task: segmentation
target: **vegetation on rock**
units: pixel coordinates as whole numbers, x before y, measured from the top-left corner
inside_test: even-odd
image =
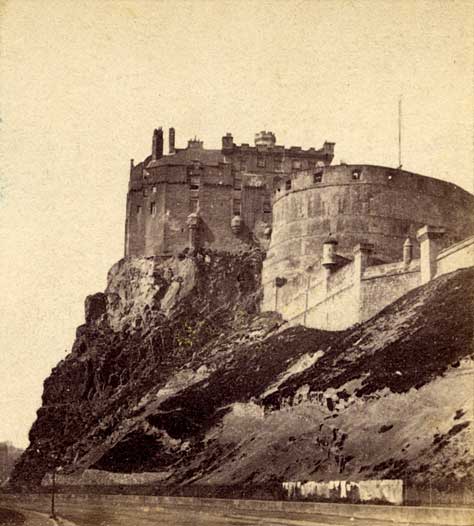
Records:
[[[61,464],[70,474],[89,468],[120,472],[161,472],[164,486],[201,484],[227,486],[265,485],[285,480],[396,478],[419,482],[468,484],[474,461],[471,393],[474,314],[474,269],[461,270],[437,279],[425,286],[414,290],[367,322],[344,332],[328,332],[299,327],[287,327],[275,313],[258,313],[262,253],[256,250],[238,255],[206,252],[165,260],[157,258],[125,259],[111,269],[107,290],[86,300],[86,324],[80,327],[71,353],[57,365],[45,382],[42,404],[30,433],[30,445],[15,469],[12,482],[18,486],[39,484],[46,472]]]

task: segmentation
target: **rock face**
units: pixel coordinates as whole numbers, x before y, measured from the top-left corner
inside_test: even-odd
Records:
[[[357,480],[402,478],[415,484],[470,485],[474,458],[472,384],[473,378],[474,268],[453,272],[414,290],[367,322],[343,332],[328,332],[298,327],[287,328],[275,313],[257,313],[262,255],[258,250],[240,255],[205,253],[164,260],[146,258],[121,260],[110,271],[106,292],[86,298],[86,324],[80,327],[71,353],[59,363],[45,383],[42,404],[30,433],[30,446],[17,466],[12,480],[15,485],[39,484],[47,471],[59,464],[75,477],[86,469],[123,473],[159,473],[160,484],[172,488],[194,485],[247,486],[294,480]]]

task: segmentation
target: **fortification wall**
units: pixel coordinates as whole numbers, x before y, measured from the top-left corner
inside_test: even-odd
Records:
[[[199,212],[199,244],[203,247],[209,247],[224,251],[234,252],[249,246],[256,235],[261,236],[266,225],[271,224],[271,213],[265,212],[265,203],[269,202],[268,191],[260,176],[242,176],[240,187],[236,190],[230,165],[222,167],[205,167],[199,178],[199,186],[196,190],[190,186],[186,165],[172,166],[167,165],[150,171],[141,182],[135,179],[131,182],[128,194],[125,242],[125,254],[133,256],[146,256],[174,254],[190,246],[187,222],[190,213]],[[242,218],[240,232],[233,232],[231,222],[236,214]]]
[[[409,291],[421,284],[420,265],[419,259],[407,266],[402,262],[386,265],[379,265],[367,268],[364,273],[361,279],[361,288],[359,321],[364,321],[369,319],[379,312],[388,305],[392,303]]]
[[[468,267],[474,265],[474,236],[472,236],[456,244],[451,246],[439,253],[436,263],[437,266],[436,273],[438,275],[444,274],[460,268]]]
[[[372,249],[371,245],[365,244],[356,247],[351,260],[339,267],[331,269],[317,266],[305,270],[288,278],[279,278],[265,283],[262,310],[276,310],[291,325],[299,324],[324,330],[342,330],[369,319],[411,290],[423,284],[423,276],[428,276],[428,280],[454,270],[474,265],[474,236],[466,239],[445,249],[438,253],[440,233],[438,229],[424,227],[417,232],[421,244],[417,250],[428,257],[411,260],[412,250],[404,256],[405,260],[392,263],[371,265],[370,261]]]
[[[359,320],[359,292],[357,276],[355,265],[351,263],[333,274],[327,275],[325,270],[321,271],[326,275],[326,285],[321,293],[314,296],[310,296],[308,304],[308,311],[306,315],[306,326],[334,331],[338,330],[342,330],[358,322]]]
[[[278,276],[290,276],[300,272],[320,258],[322,243],[330,232],[339,241],[338,252],[345,257],[349,256],[354,246],[361,241],[372,243],[376,248],[376,257],[382,261],[390,262],[399,258],[403,243],[407,236],[414,238],[417,230],[426,224],[443,226],[446,232],[443,243],[450,245],[474,233],[474,196],[453,184],[399,170],[376,166],[360,165],[327,166],[314,171],[302,172],[279,184],[273,195],[273,214],[272,237],[264,268],[264,281],[270,281]],[[418,257],[416,246],[414,257]]]

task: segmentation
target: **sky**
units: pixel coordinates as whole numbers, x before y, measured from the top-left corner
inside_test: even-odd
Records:
[[[402,162],[406,170],[450,181],[472,192],[474,188],[474,3],[469,1],[284,1],[248,1],[48,0],[0,0],[1,55],[0,120],[0,439],[26,448],[28,431],[40,406],[43,381],[71,348],[77,326],[83,323],[85,296],[105,289],[107,270],[123,255],[124,217],[130,158],[140,161],[150,152],[153,128],[175,126],[177,148],[196,135],[209,147],[219,148],[222,135],[232,131],[236,143],[252,143],[255,132],[266,129],[275,132],[278,144],[320,148],[325,140],[336,143],[334,162],[398,165],[398,98],[403,95]]]

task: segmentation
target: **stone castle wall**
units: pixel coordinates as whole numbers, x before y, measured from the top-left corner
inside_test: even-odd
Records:
[[[186,225],[189,214],[197,212],[199,216],[197,238],[200,246],[226,251],[235,252],[258,241],[265,246],[264,232],[272,223],[271,199],[274,182],[296,170],[311,169],[328,164],[333,160],[334,144],[326,142],[320,150],[312,148],[305,150],[299,147],[287,148],[274,144],[274,135],[270,132],[261,132],[256,139],[256,146],[234,144],[233,137],[229,134],[222,138],[222,147],[218,150],[205,149],[200,140],[189,140],[187,148],[177,149],[174,144],[175,134],[170,130],[170,150],[168,155],[163,155],[163,139],[161,130],[154,130],[152,155],[137,165],[131,164],[125,232],[125,256],[138,256],[169,255],[179,252],[190,245],[189,231]],[[232,220],[237,216],[241,218],[238,230],[232,228]]]
[[[418,231],[419,246],[417,252],[421,254],[419,259],[407,259],[387,264],[370,264],[373,253],[373,246],[369,244],[357,245],[350,260],[343,266],[332,271],[321,266],[308,269],[288,279],[278,279],[265,285],[262,309],[277,311],[292,325],[301,325],[326,330],[343,330],[353,325],[367,320],[411,290],[432,279],[448,272],[474,265],[474,235],[439,252],[439,238],[444,236],[438,228],[424,227]]]

